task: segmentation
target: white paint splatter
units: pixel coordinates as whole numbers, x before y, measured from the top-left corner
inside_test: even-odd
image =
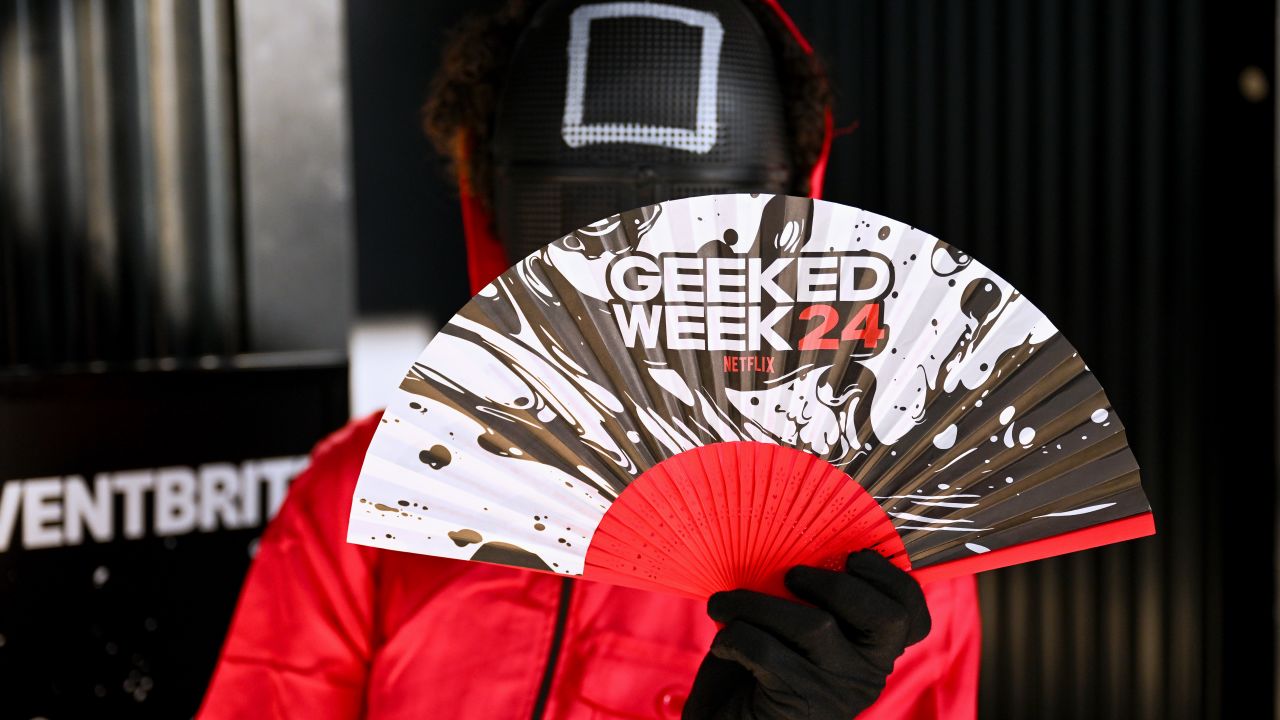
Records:
[[[930,518],[906,512],[890,512],[889,515],[902,519],[918,522],[924,522],[934,524],[971,523],[974,521],[967,519]]]
[[[1089,506],[1073,510],[1052,513],[1034,517],[1037,518],[1063,517],[1080,515],[1090,513],[1110,507],[1117,503],[1107,503]]]
[[[955,458],[940,469],[934,471],[935,474],[942,472],[971,453],[975,452],[979,448],[975,447],[968,450]],[[929,466],[932,467],[931,463]]]
[[[908,494],[906,495],[874,496],[876,500],[891,499],[935,500],[957,498],[977,498],[981,496],[977,494],[959,494],[937,495]]]
[[[933,439],[933,443],[938,449],[945,450],[949,449],[954,446],[958,432],[957,426],[953,423],[936,435]]]
[[[901,530],[941,531],[966,532],[978,532],[990,530],[993,528],[967,528],[947,526],[921,526],[901,525],[896,529]]]

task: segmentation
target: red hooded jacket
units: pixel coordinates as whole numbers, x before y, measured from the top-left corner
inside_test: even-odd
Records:
[[[345,542],[351,500],[366,450],[380,418],[380,413],[353,422],[320,443],[261,540],[199,717],[203,720],[269,718],[420,720],[426,718],[579,720],[676,718],[716,630],[702,602],[513,568],[375,549]],[[963,577],[923,586],[934,624],[929,637],[908,649],[897,662],[881,697],[859,720],[968,720],[976,717],[980,627],[975,580]],[[463,175],[460,179],[471,286],[476,291],[508,267],[486,211]],[[810,172],[811,195],[820,196],[833,124],[828,110],[825,150]],[[807,51],[809,46],[774,0],[766,0]],[[461,135],[458,149],[466,153],[470,139]]]
[[[380,413],[354,422],[322,442],[314,451],[311,465],[295,480],[280,511],[263,536],[199,718],[206,720],[262,718],[344,719],[348,718],[505,720],[535,717],[578,720],[676,718],[716,629],[702,602],[506,567],[375,549],[344,542],[352,492]],[[880,699],[861,720],[975,718],[980,640],[975,582],[971,576],[923,586],[934,624],[930,635],[900,657]]]

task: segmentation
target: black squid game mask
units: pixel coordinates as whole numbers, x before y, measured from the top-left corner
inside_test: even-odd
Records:
[[[551,0],[537,10],[517,43],[497,107],[492,147],[495,222],[508,258],[513,262],[567,232],[621,211],[665,200],[712,193],[743,192],[786,193],[792,188],[794,175],[777,61],[765,32],[749,8],[738,0],[672,0],[661,2],[592,2]]]

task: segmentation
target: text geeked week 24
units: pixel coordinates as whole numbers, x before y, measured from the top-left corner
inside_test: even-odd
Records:
[[[892,267],[884,255],[868,252],[843,253],[817,252],[766,260],[760,257],[704,257],[688,253],[669,253],[656,257],[642,253],[623,255],[611,263],[608,276],[610,290],[619,301],[610,303],[620,334],[628,347],[664,347],[671,350],[758,351],[765,347],[780,350],[834,350],[843,341],[858,341],[866,356],[873,355],[888,331],[881,323],[881,301],[892,285]],[[794,312],[799,321],[811,321],[795,347],[776,328]],[[844,314],[828,303],[840,302],[849,308]],[[768,363],[759,362],[760,369],[767,370]]]

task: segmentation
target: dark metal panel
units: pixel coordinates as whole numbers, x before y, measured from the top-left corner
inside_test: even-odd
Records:
[[[1132,4],[1118,2],[1108,14],[1104,26],[1107,81],[1104,85],[1101,189],[1102,187],[1100,248],[1107,298],[1128,298],[1132,276],[1129,213],[1130,192],[1136,181],[1131,156],[1133,130],[1134,84],[1129,54],[1133,35]],[[1128,712],[1126,705],[1132,687],[1127,675],[1131,660],[1131,642],[1128,636],[1128,614],[1124,606],[1124,597],[1115,590],[1127,584],[1131,565],[1128,547],[1099,552],[1097,647],[1100,654],[1097,711],[1104,717],[1122,716]],[[1136,318],[1129,303],[1110,303],[1109,322],[1103,323],[1101,357],[1092,358],[1115,406],[1132,408],[1137,368],[1124,361],[1119,349],[1126,347]],[[1130,418],[1129,426],[1138,420]]]
[[[248,339],[253,350],[344,349],[354,309],[353,220],[350,179],[348,87],[346,73],[344,8],[340,0],[319,0],[302,4],[279,0],[240,0],[236,3],[242,187],[244,191],[245,263],[245,293]]]
[[[1145,0],[1139,10],[1138,109],[1138,168],[1144,180],[1135,188],[1137,253],[1154,271],[1140,274],[1138,283],[1137,312],[1141,318],[1158,318],[1165,310],[1167,296],[1169,217],[1167,210],[1169,168],[1178,161],[1167,144],[1170,84],[1167,43],[1169,6],[1162,0]],[[1163,615],[1162,581],[1164,577],[1162,550],[1164,543],[1144,542],[1133,547],[1136,563],[1133,573],[1136,615],[1133,619],[1135,650],[1134,717],[1150,720],[1167,716],[1162,700],[1165,690],[1162,670],[1166,627]],[[1177,451],[1152,452],[1166,431],[1159,419],[1167,416],[1168,374],[1150,371],[1161,365],[1171,349],[1165,323],[1151,322],[1145,329],[1145,339],[1137,347],[1139,366],[1149,370],[1139,374],[1137,383],[1142,423],[1133,427],[1134,442],[1144,449],[1144,474],[1153,480],[1151,508],[1159,517],[1168,517],[1166,503],[1169,473]]]
[[[84,115],[82,123],[85,176],[85,204],[84,239],[86,247],[84,286],[87,355],[94,359],[119,359],[122,355],[122,324],[121,239],[118,228],[120,214],[114,180],[116,172],[116,142],[113,120],[116,104],[111,81],[115,74],[110,49],[110,22],[104,0],[87,0],[76,4],[81,70],[80,106]]]
[[[1095,673],[1101,647],[1094,630],[1095,599],[1107,587],[1096,582],[1098,559],[1091,555],[1078,555],[1045,569],[1046,575],[1054,580],[1055,587],[1045,589],[1043,608],[1047,619],[1055,616],[1064,628],[1052,638],[1046,637],[1043,652],[1047,656],[1060,655],[1057,666],[1049,662],[1044,672],[1046,697],[1057,700],[1058,717],[1080,719],[1096,717],[1100,710]],[[1068,167],[1067,200],[1073,210],[1069,215],[1068,236],[1077,239],[1098,233],[1098,158],[1100,150],[1101,121],[1099,95],[1105,60],[1100,53],[1100,26],[1097,4],[1090,2],[1070,3],[1068,23],[1070,30],[1065,47],[1069,60],[1070,85],[1066,86]],[[1071,335],[1078,348],[1092,359],[1098,333],[1090,319],[1107,312],[1105,298],[1092,292],[1072,292],[1072,302],[1060,309],[1064,314],[1061,321],[1086,332]],[[1091,278],[1100,260],[1095,242],[1072,242],[1066,254],[1072,278]],[[1011,234],[1011,248],[1023,245]]]
[[[17,363],[17,318],[15,268],[16,263],[15,234],[10,211],[13,179],[9,172],[10,166],[10,152],[8,148],[12,131],[9,125],[12,99],[4,89],[7,85],[8,55],[11,51],[13,21],[11,15],[11,8],[6,5],[0,5],[0,37],[5,38],[0,44],[0,210],[0,271],[0,365],[10,366]]]
[[[1236,702],[1222,714],[1228,717],[1274,711],[1269,697],[1254,699],[1260,688],[1270,688],[1275,683],[1275,647],[1265,639],[1276,622],[1274,558],[1276,490],[1274,399],[1276,391],[1276,347],[1273,333],[1276,326],[1275,277],[1275,76],[1267,76],[1276,59],[1276,4],[1260,3],[1216,3],[1199,8],[1200,24],[1211,41],[1206,47],[1205,66],[1209,81],[1203,87],[1205,142],[1200,197],[1205,220],[1199,231],[1214,253],[1197,261],[1197,278],[1207,283],[1228,273],[1232,297],[1213,304],[1199,298],[1200,312],[1188,319],[1213,328],[1232,307],[1242,310],[1241,335],[1211,335],[1237,347],[1220,359],[1229,374],[1197,385],[1206,414],[1220,427],[1201,448],[1207,455],[1203,482],[1219,490],[1206,494],[1210,521],[1217,524],[1218,534],[1210,538],[1217,563],[1214,589],[1223,594],[1211,602],[1220,609],[1205,645],[1217,646],[1207,678],[1219,688],[1218,695]],[[1250,420],[1231,423],[1241,413]],[[1203,373],[1203,360],[1193,367]],[[1256,82],[1243,82],[1252,74]]]
[[[1003,176],[1007,185],[1003,216],[1005,231],[1001,249],[1007,262],[1005,277],[1018,287],[1030,280],[1030,242],[1007,242],[1008,238],[1032,238],[1032,155],[1034,148],[1032,139],[1033,125],[1029,109],[1034,88],[1031,63],[1034,40],[1030,34],[1018,30],[1029,27],[1034,4],[1015,0],[1007,0],[1002,12],[1007,30],[1000,39],[1003,46],[1004,58],[1001,69],[1003,76],[1001,83],[1008,109],[1002,140],[1004,160]]]
[[[911,201],[912,193],[910,131],[916,122],[909,94],[893,92],[884,97],[882,113],[887,120],[881,146],[882,157],[890,159],[882,164],[885,201],[888,206],[907,206]],[[878,80],[891,87],[904,87],[909,76],[912,45],[902,39],[909,37],[909,3],[892,3],[885,7],[883,25],[888,41],[883,43],[884,64]]]
[[[1229,305],[1255,306],[1258,317],[1274,317],[1275,283],[1242,257],[1274,258],[1272,221],[1258,221],[1260,210],[1272,211],[1273,110],[1245,109],[1235,83],[1244,65],[1273,66],[1276,9],[1266,4],[1215,4],[1197,0],[1113,2],[1081,0],[785,2],[830,66],[837,89],[836,126],[858,120],[858,131],[836,140],[826,196],[902,218],[970,251],[1022,289],[1082,351],[1129,427],[1160,530],[1158,537],[990,574],[982,579],[984,650],[980,716],[995,718],[1193,718],[1222,716],[1225,708],[1250,707],[1267,716],[1274,651],[1247,630],[1270,627],[1274,579],[1252,556],[1274,553],[1274,468],[1250,466],[1246,442],[1268,447],[1275,414],[1263,413],[1256,427],[1221,427],[1245,405],[1257,403],[1259,367],[1272,352],[1246,340],[1224,354],[1213,350],[1230,337],[1221,323]],[[1222,378],[1222,364],[1239,364],[1240,372]],[[1223,588],[1237,588],[1229,606]],[[1235,297],[1214,295],[1229,286]]]
[[[911,26],[907,31],[915,36],[918,43],[912,75],[907,81],[917,89],[911,100],[911,111],[914,116],[914,132],[908,138],[907,144],[912,150],[909,162],[906,157],[900,160],[911,172],[911,183],[919,216],[913,220],[920,227],[930,231],[940,223],[942,189],[938,163],[941,128],[945,121],[931,106],[930,100],[936,94],[939,81],[941,43],[940,39],[941,13],[933,2],[917,2],[912,5]]]
[[[150,50],[147,34],[150,23],[149,3],[136,0],[111,5],[111,58],[115,74],[113,92],[117,104],[113,127],[117,139],[113,181],[119,192],[119,233],[123,239],[120,282],[123,289],[125,358],[151,358],[162,353],[157,303],[159,297],[157,221],[155,216],[156,188],[154,139],[155,122],[151,112],[151,89],[149,80]]]
[[[0,8],[0,274],[0,366],[42,368],[154,358],[189,359],[208,354],[231,354],[243,350],[237,131],[233,18],[230,0],[175,3],[146,0],[2,0]],[[304,248],[308,237],[290,239]]]
[[[183,124],[193,107],[184,90],[195,86],[189,55],[178,44],[179,24],[193,4],[157,2],[149,4],[145,40],[149,59],[145,81],[152,127],[150,148],[152,163],[155,244],[154,271],[158,306],[159,342],[158,354],[162,356],[182,356],[190,353],[190,337],[194,320],[193,300],[200,295],[192,271],[193,254],[198,250],[200,239],[193,231],[190,177],[199,177],[186,163],[195,149],[189,141],[192,137]]]
[[[9,352],[15,362],[22,364],[43,362],[53,355],[52,329],[53,313],[48,292],[49,246],[41,240],[49,233],[44,211],[46,180],[40,109],[43,103],[44,67],[47,63],[37,15],[42,5],[25,0],[14,0],[3,6],[3,46],[0,50],[0,90],[4,95],[5,122],[7,146],[3,174],[6,179],[3,217],[6,228],[6,247],[11,269],[6,279],[11,285],[11,315],[15,320]]]
[[[946,121],[941,162],[945,189],[945,202],[940,224],[932,231],[940,236],[949,229],[968,228],[970,221],[969,212],[972,156],[971,133],[972,83],[967,70],[972,49],[971,16],[963,3],[942,3],[945,13],[943,46],[945,70],[943,74],[941,92],[934,102],[940,105],[939,111]],[[868,197],[859,201],[871,208],[876,207]]]
[[[198,0],[197,36],[201,38],[199,49],[199,80],[193,84],[199,91],[200,155],[204,161],[199,181],[204,222],[201,227],[205,237],[205,252],[198,260],[204,269],[205,293],[201,315],[199,346],[203,353],[234,351],[243,346],[238,200],[237,194],[235,69],[231,5],[223,0]]]
[[[86,207],[86,172],[82,122],[84,114],[81,104],[78,20],[72,0],[57,0],[46,5],[51,14],[46,31],[49,35],[51,68],[47,82],[50,92],[49,107],[56,112],[48,126],[53,136],[50,143],[50,172],[56,180],[50,184],[48,211],[52,220],[52,241],[57,257],[57,265],[53,274],[57,309],[54,325],[58,356],[73,361],[85,360],[83,270]]]
[[[1004,189],[998,173],[1000,156],[1004,153],[1003,143],[1004,119],[996,103],[1000,75],[998,68],[1003,62],[999,40],[1001,30],[996,0],[979,0],[971,7],[974,52],[970,59],[973,80],[972,93],[966,101],[973,118],[972,134],[969,139],[974,151],[969,183],[972,241],[966,249],[980,259],[994,256],[1002,224],[1000,217],[1002,204],[1001,197]]]
[[[990,572],[979,576],[978,581],[979,595],[981,599],[982,631],[984,650],[987,646],[1003,643],[1003,625],[992,620],[1001,616],[1003,609],[1000,587],[996,581],[996,576]],[[998,686],[993,683],[980,683],[978,689],[978,705],[990,714],[999,700]],[[997,660],[985,655],[981,659],[984,670],[994,666]]]
[[[1025,242],[1036,261],[1030,298],[1041,305],[1051,318],[1057,318],[1068,303],[1061,302],[1063,281],[1061,263],[1066,241],[1064,234],[1065,209],[1062,202],[1064,124],[1065,99],[1062,90],[1065,84],[1064,53],[1065,0],[1045,0],[1036,4],[1037,16],[1032,27],[1026,30],[1034,39],[1034,62],[1037,69],[1035,94],[1033,98],[1034,117],[1039,131],[1035,157],[1033,209],[1037,221],[1035,233],[1029,238],[1015,238],[1012,242]],[[997,258],[989,258],[986,263],[996,262]]]
[[[1222,615],[1213,598],[1221,587],[1215,577],[1215,562],[1208,561],[1200,583],[1187,583],[1177,592],[1167,594],[1165,667],[1167,692],[1166,713],[1178,708],[1206,708],[1205,717],[1219,716],[1221,709],[1205,702],[1219,697],[1215,676],[1221,663],[1204,660],[1219,657],[1213,639],[1221,633],[1211,620]],[[1205,199],[1198,189],[1198,179],[1204,177],[1204,93],[1198,83],[1189,83],[1173,96],[1169,106],[1170,136],[1167,146],[1170,157],[1181,158],[1185,169],[1171,177],[1169,192],[1172,204],[1182,209],[1182,219],[1189,228],[1203,228]],[[1183,559],[1201,554],[1208,559],[1218,557],[1212,542],[1221,530],[1214,525],[1217,515],[1202,496],[1197,483],[1171,482],[1165,485],[1166,509],[1172,518],[1203,518],[1202,522],[1191,522],[1166,536],[1165,572],[1174,577],[1182,567]],[[1178,49],[1170,59],[1172,77],[1194,77],[1205,64],[1199,4],[1193,0],[1179,0],[1172,8],[1170,46]],[[1190,422],[1179,422],[1170,428],[1169,443],[1180,455],[1174,466],[1202,469],[1210,464],[1195,426]],[[1184,242],[1171,245],[1170,278],[1195,278],[1203,259],[1196,244]],[[1209,417],[1209,409],[1199,402],[1199,394],[1176,387],[1168,387],[1169,416],[1179,418]],[[1194,293],[1174,292],[1168,309],[1177,318],[1204,317]],[[1175,353],[1170,360],[1173,378],[1196,378],[1196,365],[1191,353]]]

